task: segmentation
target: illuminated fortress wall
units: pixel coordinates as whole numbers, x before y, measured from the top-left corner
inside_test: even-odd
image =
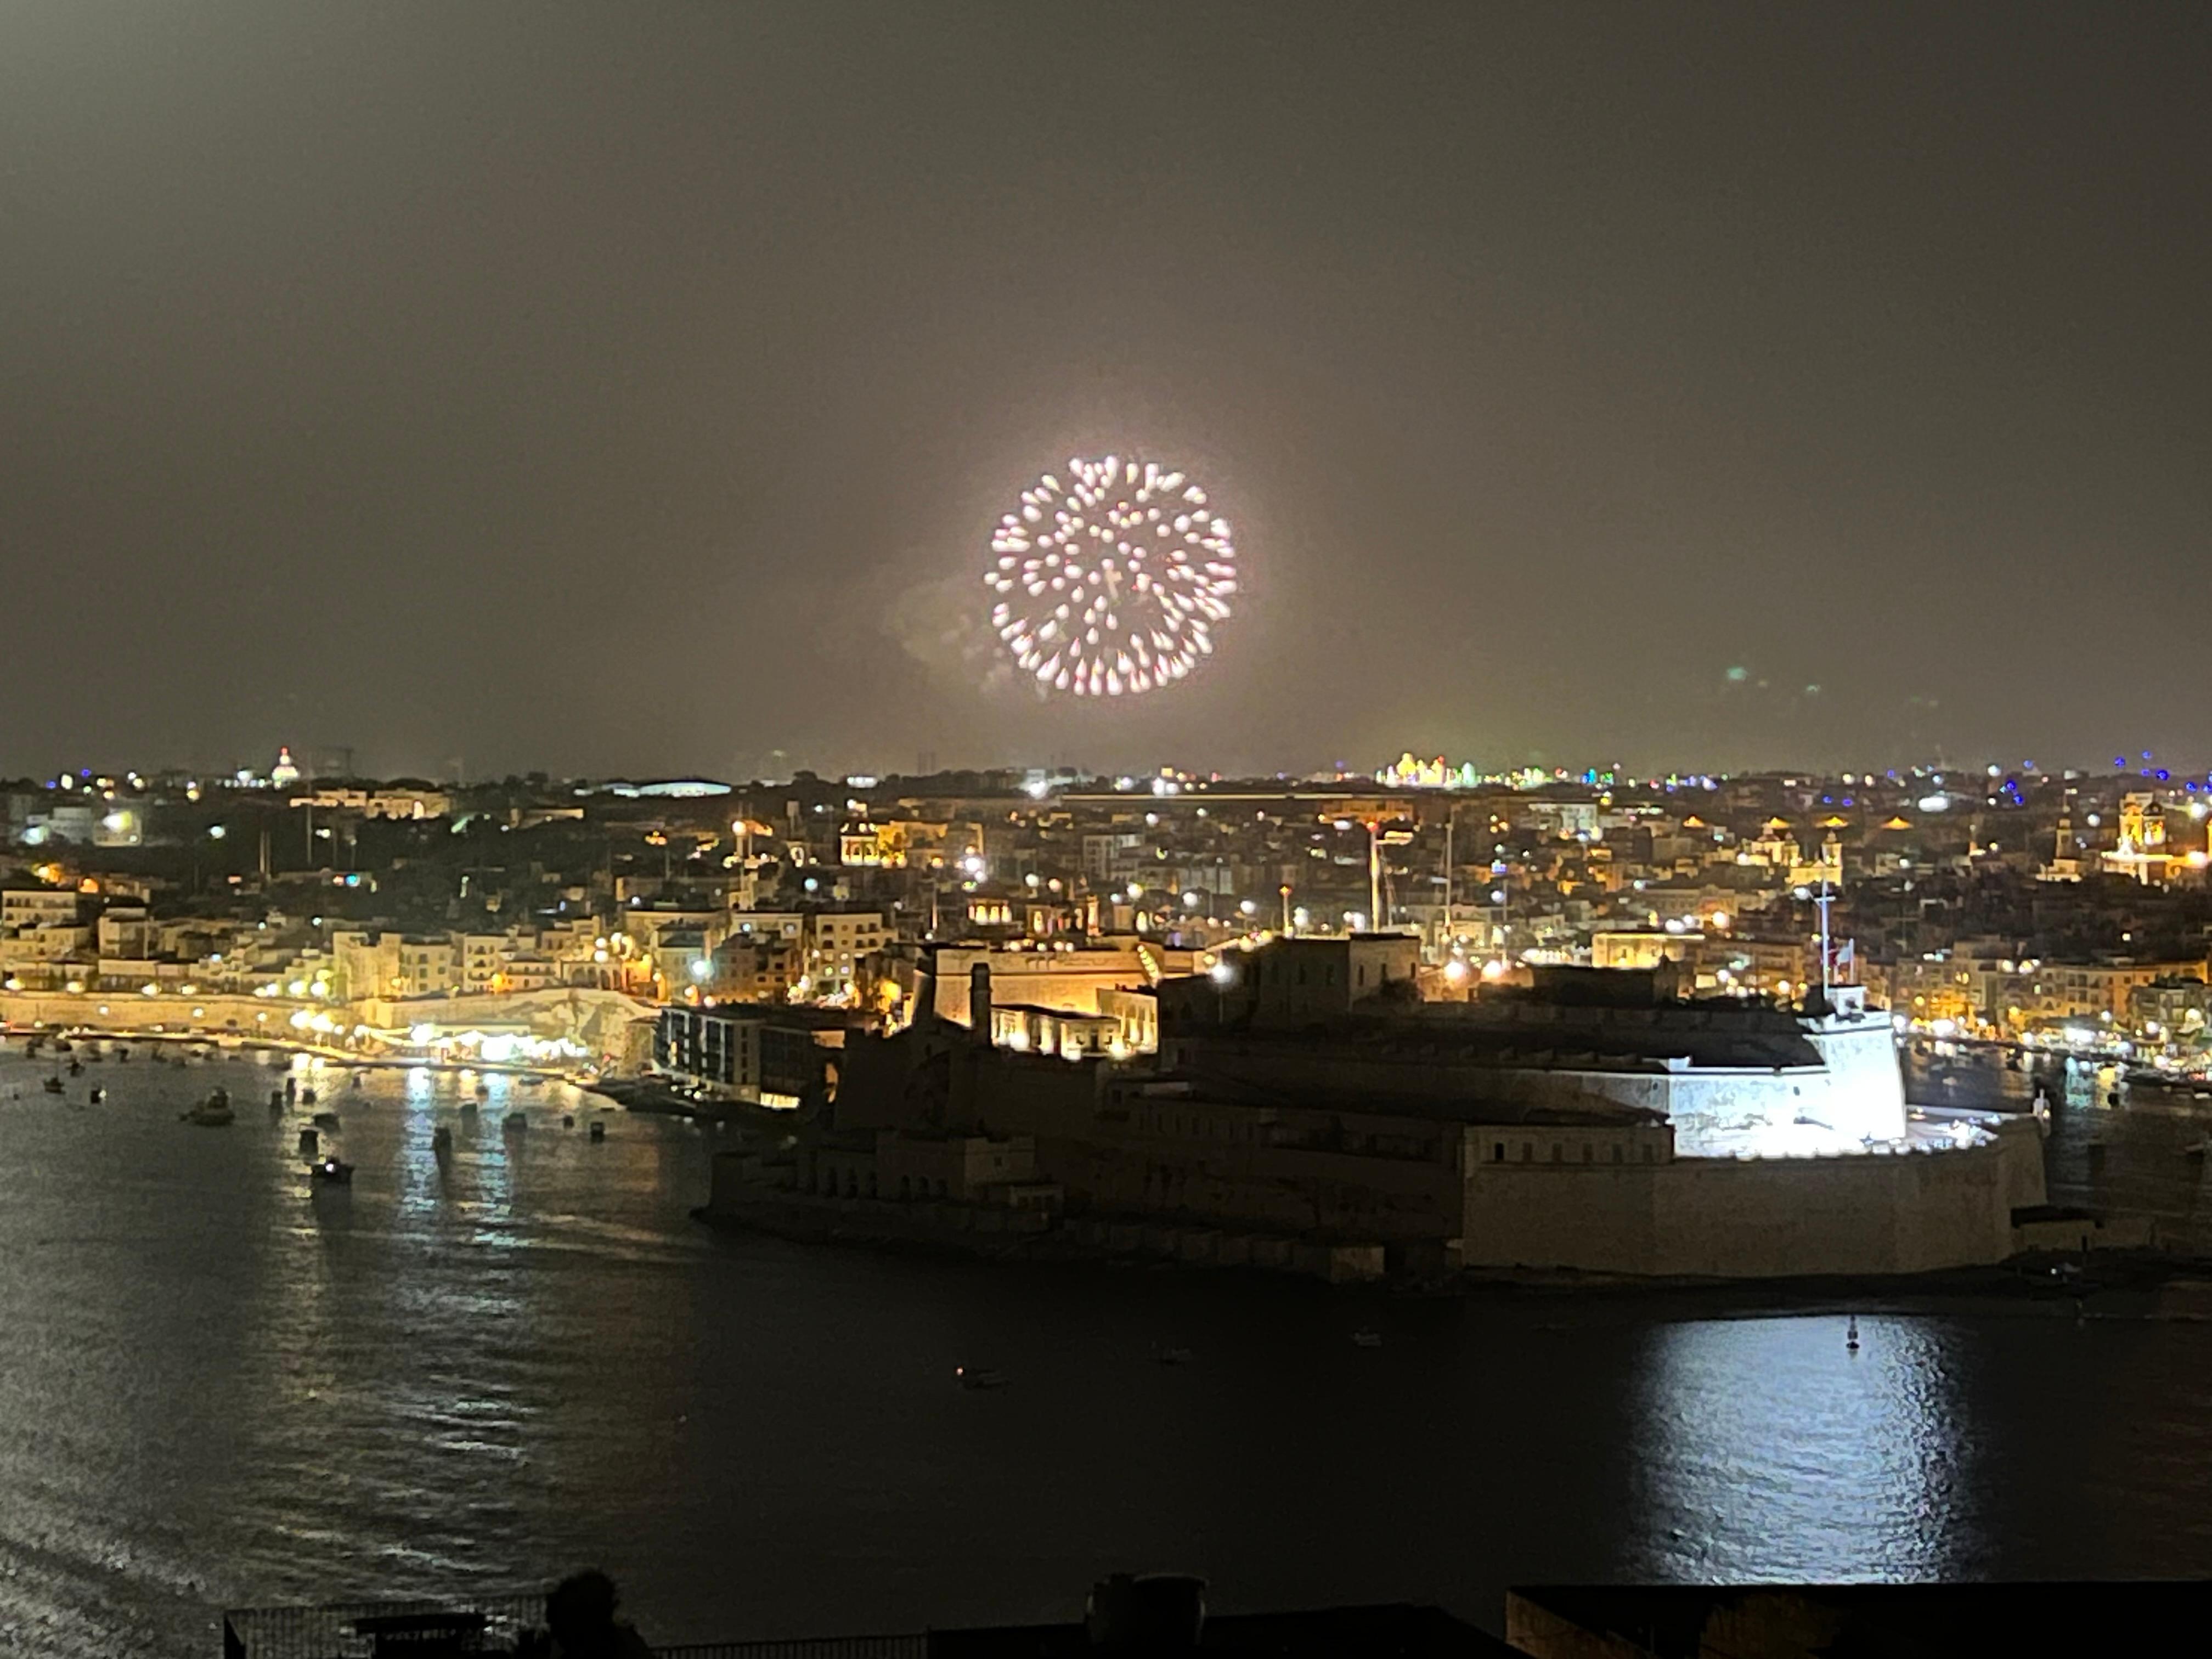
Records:
[[[1478,1164],[1469,1167],[1460,1259],[1468,1267],[1549,1268],[1646,1276],[1744,1278],[1913,1273],[2000,1262],[2012,1252],[2012,1209],[2044,1201],[2040,1137],[2033,1123],[2008,1124],[1983,1145],[1953,1150],[1804,1158],[1684,1158],[1653,1166],[1532,1163]]]

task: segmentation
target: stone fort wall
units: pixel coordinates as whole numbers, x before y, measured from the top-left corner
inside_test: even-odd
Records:
[[[1472,1267],[1561,1268],[1643,1276],[1744,1278],[1913,1273],[1997,1262],[2012,1253],[2011,1209],[2043,1201],[2041,1147],[2033,1124],[2008,1127],[1984,1145],[1952,1150],[1818,1158],[1686,1158],[1656,1165],[1475,1164],[1468,1169],[1461,1261]]]

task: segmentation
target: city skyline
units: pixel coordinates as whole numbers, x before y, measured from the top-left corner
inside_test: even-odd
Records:
[[[0,772],[129,749],[202,765],[292,739],[355,745],[367,770],[736,771],[774,748],[850,770],[956,749],[985,761],[1064,754],[1106,769],[1196,750],[1249,772],[1416,747],[1520,763],[1888,765],[1926,756],[2186,750],[2198,722],[2169,675],[2197,647],[2185,592],[2211,538],[2201,215],[2203,27],[2185,15],[1916,13],[1910,30],[1814,11],[1760,22],[1629,7],[1524,15],[1419,7],[1377,16],[1301,5],[1117,12],[1104,56],[1142,74],[1071,73],[1063,22],[951,7],[538,17],[525,54],[492,9],[315,15],[232,1],[153,32],[75,5],[20,10],[1,76],[14,155],[3,201],[17,225],[0,414],[0,529],[18,622]],[[974,587],[1006,502],[1069,455],[1172,454],[1230,504],[1243,589],[1222,648],[1191,681],[1101,708],[998,688]]]

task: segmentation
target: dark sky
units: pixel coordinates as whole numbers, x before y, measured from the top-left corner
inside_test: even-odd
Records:
[[[116,4],[15,0],[0,10],[0,563],[6,625],[0,769],[236,760],[346,744],[377,770],[746,771],[1016,761],[1304,769],[1421,748],[1489,763],[1887,765],[1923,755],[2107,763],[2121,746],[2205,766],[2212,556],[2212,9],[2169,8],[965,4]],[[1036,472],[1109,447],[1185,465],[1237,525],[1249,592],[1204,672],[1168,693],[1100,706],[988,690],[956,647],[996,516]]]

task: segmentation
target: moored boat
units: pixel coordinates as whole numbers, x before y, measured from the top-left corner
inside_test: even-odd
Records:
[[[184,1121],[203,1127],[221,1127],[231,1124],[234,1120],[234,1114],[227,1091],[217,1087],[204,1100],[184,1115]]]

